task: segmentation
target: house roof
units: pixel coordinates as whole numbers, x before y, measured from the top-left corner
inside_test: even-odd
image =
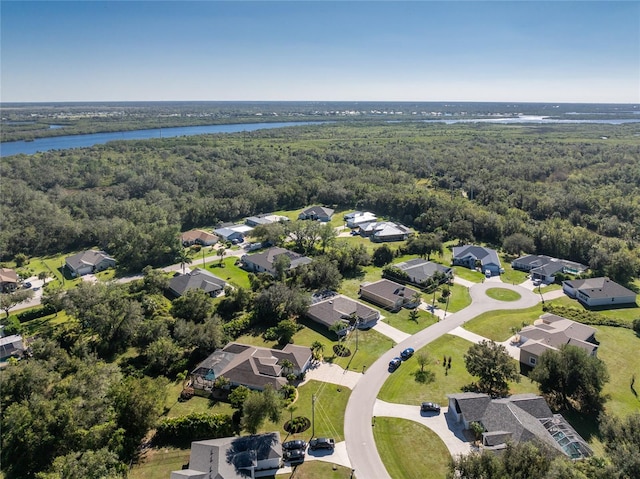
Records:
[[[580,347],[591,354],[596,350],[598,346],[590,340],[594,337],[596,332],[595,328],[549,313],[544,313],[533,325],[525,327],[520,331],[520,335],[527,339],[520,349],[538,355],[538,356],[548,349],[558,349],[563,345],[569,344]]]
[[[0,358],[6,358],[13,355],[20,355],[25,349],[23,340],[22,336],[18,335],[12,335],[0,338]]]
[[[250,255],[244,255],[242,258],[243,262],[246,259],[252,263],[267,270],[273,270],[273,266],[276,259],[279,255],[286,255],[291,260],[289,270],[303,264],[307,264],[311,262],[311,258],[307,257],[281,247],[273,247],[266,250],[266,251]]]
[[[499,266],[501,264],[497,252],[492,249],[475,245],[464,245],[466,246],[453,247],[453,258],[460,258],[471,257],[480,261],[482,265],[491,264],[495,264]]]
[[[378,226],[373,234],[373,236],[377,238],[392,237],[402,235],[406,235],[412,233],[411,229],[403,225],[395,223],[389,222],[378,223]]]
[[[205,471],[205,479],[244,479],[251,477],[250,469],[256,467],[260,461],[278,458],[282,458],[282,449],[279,432],[273,432],[264,434],[239,437],[229,437],[192,442],[189,464],[190,470],[195,472]]]
[[[331,217],[335,210],[321,206],[314,206],[306,209],[301,212],[308,217],[312,215],[322,217]]]
[[[317,302],[309,307],[307,314],[314,320],[330,327],[338,321],[348,320],[353,314],[365,322],[367,322],[378,317],[379,313],[374,309],[367,306],[359,302],[341,295],[337,295],[325,300]]]
[[[451,394],[447,397],[457,400],[458,406],[466,421],[479,421],[486,430],[484,436],[489,446],[498,446],[500,439],[511,439],[517,442],[526,441],[537,439],[549,445],[556,450],[568,455],[573,458],[589,456],[592,452],[583,440],[560,415],[554,415],[549,408],[544,398],[533,394],[518,394],[506,398],[492,399],[486,394],[474,393]]]
[[[18,279],[18,276],[15,270],[7,268],[0,268],[0,283],[17,283]]]
[[[395,303],[398,299],[410,298],[419,292],[408,287],[386,279],[382,279],[372,283],[361,285],[360,289],[372,295],[374,295]]]
[[[410,276],[413,282],[420,283],[432,277],[437,271],[447,275],[451,274],[452,268],[419,258],[417,258],[393,265],[397,268],[403,271]]]
[[[289,360],[294,365],[294,369],[302,370],[311,357],[311,348],[289,344],[282,350],[257,347],[232,342],[222,349],[217,350],[195,367],[193,374],[204,377],[212,381],[221,376],[225,377],[235,384],[242,384],[253,389],[263,389],[267,384],[271,384],[276,390],[288,382],[281,376],[282,370],[282,361]]]
[[[189,273],[176,276],[169,281],[169,289],[181,297],[186,291],[194,289],[201,289],[209,294],[219,292],[223,290],[226,284],[226,282],[207,271],[202,269],[197,268]]]
[[[592,278],[577,280],[564,281],[563,283],[576,290],[588,297],[594,299],[611,298],[636,296],[636,293],[605,277],[600,277],[596,278]]]
[[[215,242],[219,239],[217,236],[211,233],[201,230],[195,229],[182,233],[181,237],[183,242],[192,242],[198,240],[205,242]]]
[[[377,222],[377,217],[374,213],[370,212],[363,212],[357,211],[344,216],[344,218],[348,223],[353,224],[360,224],[373,222]]]
[[[75,271],[88,266],[96,266],[105,260],[116,262],[115,259],[106,254],[104,251],[88,250],[83,252],[67,257],[65,261],[67,265]]]
[[[524,266],[531,270],[539,268],[544,268],[539,271],[533,271],[543,274],[546,272],[546,275],[552,274],[558,271],[565,270],[569,270],[573,272],[580,272],[585,271],[588,267],[579,263],[543,255],[525,255],[512,262],[512,265],[516,264]]]

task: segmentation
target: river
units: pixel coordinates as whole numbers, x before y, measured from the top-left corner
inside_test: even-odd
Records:
[[[327,123],[326,121],[302,121],[294,122],[250,123],[162,128],[78,135],[70,135],[37,139],[27,142],[23,141],[5,142],[0,144],[0,157],[22,154],[30,155],[39,152],[92,146],[118,140],[135,140],[222,133],[231,133],[305,125],[313,125]],[[519,117],[476,119],[430,119],[421,121],[428,122],[437,122],[449,124],[460,123],[487,123],[506,124],[523,123],[544,124],[558,124],[595,123],[615,125],[640,122],[640,119],[567,120],[563,119],[553,119],[541,116],[524,115]],[[403,120],[389,122],[397,123]]]

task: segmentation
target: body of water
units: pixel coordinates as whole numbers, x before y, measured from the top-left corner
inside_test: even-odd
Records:
[[[92,146],[118,140],[134,140],[151,139],[221,133],[232,133],[302,125],[319,124],[324,122],[278,122],[274,123],[253,123],[180,127],[151,129],[78,135],[69,135],[36,139],[32,141],[23,141],[5,142],[0,144],[0,157],[24,154],[28,155],[40,152]]]
[[[135,140],[222,133],[232,133],[295,126],[328,123],[321,121],[310,121],[306,122],[249,123],[237,124],[197,126],[191,126],[156,129],[137,130],[79,135],[70,135],[37,139],[28,142],[22,141],[0,143],[0,157],[22,154],[28,155],[40,152],[92,146],[118,140]],[[524,115],[519,117],[476,119],[443,119],[421,120],[425,122],[439,122],[448,124],[463,123],[484,123],[507,124],[527,123],[540,124],[565,124],[588,123],[618,125],[628,123],[639,123],[639,119],[568,120],[562,119],[553,119],[541,116]],[[401,119],[393,122],[401,122]]]

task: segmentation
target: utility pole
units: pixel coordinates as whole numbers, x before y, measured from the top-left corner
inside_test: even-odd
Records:
[[[444,317],[445,319],[447,314],[449,302],[451,294],[451,290],[448,296],[447,295],[447,300],[444,315]]]
[[[315,437],[315,404],[316,396],[314,395],[312,395],[312,438]]]

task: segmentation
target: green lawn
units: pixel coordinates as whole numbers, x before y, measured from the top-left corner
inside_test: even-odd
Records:
[[[129,471],[127,477],[130,479],[166,479],[170,476],[170,472],[176,470],[181,470],[183,465],[189,463],[190,449],[181,449],[169,447],[153,448],[144,454],[139,463],[133,466]]]
[[[501,274],[501,280],[506,283],[515,284],[519,284],[523,282],[527,279],[528,273],[519,270],[515,270],[511,267],[510,262],[506,262],[502,257],[502,262],[504,269],[504,273]]]
[[[514,291],[504,288],[490,288],[485,292],[490,298],[495,299],[501,301],[516,301],[521,298],[520,294]]]
[[[600,343],[597,354],[605,363],[610,375],[610,381],[606,385],[603,392],[611,396],[605,406],[607,411],[616,415],[623,416],[640,409],[640,354],[640,338],[630,329],[605,326],[597,326],[596,338]],[[634,388],[638,394],[637,398],[630,387],[632,378],[635,374],[636,380]]]
[[[609,309],[597,309],[591,310],[596,313],[607,317],[620,319],[630,323],[635,319],[640,318],[640,307],[637,306],[640,304],[640,296],[638,296],[636,302],[636,306],[630,306],[621,307]],[[573,307],[582,310],[588,310],[581,303],[574,299],[572,299],[567,296],[552,300],[551,304]]]
[[[182,381],[177,381],[170,384],[167,394],[165,405],[166,417],[174,417],[185,416],[193,413],[224,414],[233,415],[233,408],[227,403],[216,401],[212,401],[207,398],[195,396],[188,400],[183,402],[178,401],[179,394],[182,390]]]
[[[471,383],[474,379],[466,370],[464,362],[464,355],[472,344],[464,339],[450,335],[445,335],[434,341],[416,353],[425,352],[429,355],[431,362],[430,370],[435,374],[434,381],[427,384],[416,381],[415,374],[420,369],[415,356],[402,364],[394,373],[390,374],[379,394],[380,399],[389,402],[418,405],[423,401],[433,401],[445,406],[448,402],[445,394],[461,392],[462,386]],[[537,387],[522,375],[520,383],[510,383],[511,393],[537,392]],[[452,358],[451,367],[446,375],[442,363],[444,356]]]
[[[241,287],[246,289],[250,289],[250,285],[247,272],[234,264],[239,259],[236,257],[225,257],[223,263],[225,265],[224,269],[219,267],[219,259],[206,263],[206,270],[237,287]]]
[[[541,305],[537,305],[530,308],[517,310],[503,310],[486,312],[465,323],[463,327],[468,330],[475,333],[498,342],[504,341],[513,335],[512,328],[521,328],[523,323],[532,324],[543,312]]]
[[[485,278],[484,274],[474,270],[471,270],[468,268],[460,266],[453,266],[454,275],[463,279],[477,283],[481,283],[484,278]]]
[[[22,323],[22,336],[29,337],[41,334],[50,337],[55,327],[72,319],[64,311],[60,311],[57,315],[53,314]],[[41,306],[36,307],[30,309],[36,309]]]
[[[373,266],[368,266],[363,268],[363,273],[361,276],[354,278],[344,279],[339,291],[340,293],[355,299],[359,298],[360,285],[365,282],[374,282],[382,279],[381,273],[381,269]]]
[[[459,284],[455,284],[450,288],[451,294],[449,298],[449,303],[447,311],[453,313],[461,310],[465,308],[471,304],[471,297],[468,288]],[[438,303],[440,308],[444,310],[444,306],[442,303]]]
[[[437,317],[429,312],[422,310],[418,310],[417,322],[410,319],[410,310],[402,308],[398,313],[393,313],[386,311],[382,313],[384,317],[383,321],[397,329],[411,335],[416,333],[437,322]]]
[[[389,475],[394,479],[440,479],[446,476],[450,457],[447,447],[437,435],[427,427],[412,421],[404,419],[384,417],[377,417],[373,431],[378,451]]]

